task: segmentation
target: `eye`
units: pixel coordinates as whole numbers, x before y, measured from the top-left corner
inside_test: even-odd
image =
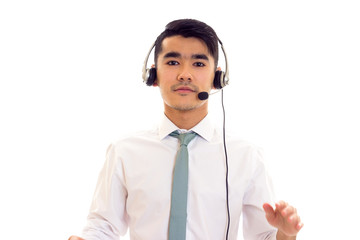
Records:
[[[170,61],[166,63],[169,65],[176,65],[180,64],[176,61]]]
[[[203,67],[206,65],[204,63],[200,62],[195,62],[193,65],[197,67]]]

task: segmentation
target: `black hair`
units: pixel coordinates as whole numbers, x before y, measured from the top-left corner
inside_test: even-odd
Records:
[[[165,38],[173,36],[179,35],[186,38],[190,37],[194,37],[199,39],[203,41],[206,45],[210,54],[214,59],[216,69],[218,62],[218,42],[219,40],[215,31],[209,26],[203,22],[197,20],[191,19],[180,19],[171,22],[166,25],[165,29],[157,38],[155,42],[155,52],[154,56],[155,64],[156,66],[159,53],[162,51],[162,43]]]

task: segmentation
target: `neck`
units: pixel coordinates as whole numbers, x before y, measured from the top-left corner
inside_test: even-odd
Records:
[[[205,118],[206,115],[208,114],[207,103],[202,106],[198,108],[190,110],[183,111],[174,109],[170,107],[165,104],[165,114],[175,125],[181,129],[185,129],[188,130],[192,128]]]

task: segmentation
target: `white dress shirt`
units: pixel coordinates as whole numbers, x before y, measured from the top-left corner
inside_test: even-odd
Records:
[[[98,180],[86,226],[83,232],[83,237],[87,240],[108,240],[119,239],[129,228],[131,240],[166,240],[168,236],[168,231],[171,197],[172,177],[176,156],[179,146],[178,139],[168,135],[178,128],[165,116],[159,127],[151,131],[143,132],[124,138],[109,146],[105,163]],[[226,191],[225,181],[226,177],[225,157],[221,130],[216,129],[210,122],[209,117],[205,117],[202,121],[191,130],[199,134],[188,144],[189,160],[189,174],[186,240],[225,240],[227,222]],[[256,146],[232,137],[227,134],[226,142],[229,166],[229,205],[231,217],[229,240],[237,239],[240,215],[243,214],[243,231],[245,240],[276,240],[276,230],[268,224],[262,206],[265,202],[273,203],[274,199],[270,182],[265,169],[260,150]]]

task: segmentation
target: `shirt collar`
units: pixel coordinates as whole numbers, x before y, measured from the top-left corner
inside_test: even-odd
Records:
[[[212,141],[211,140],[214,134],[215,129],[211,121],[209,116],[207,114],[207,116],[191,129],[190,130],[195,132],[203,138],[208,141]],[[169,120],[165,114],[160,124],[159,129],[159,135],[160,139],[163,139],[167,136],[172,132],[179,129],[174,123]]]

